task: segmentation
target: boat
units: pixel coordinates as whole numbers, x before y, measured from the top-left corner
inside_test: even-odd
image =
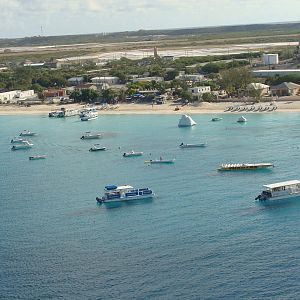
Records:
[[[182,143],[178,146],[181,148],[191,148],[206,147],[207,145],[206,141],[205,143],[193,144],[186,144]]]
[[[143,154],[143,152],[136,152],[132,150],[133,151],[123,153],[123,157],[131,157],[142,156]]]
[[[135,200],[139,200],[153,198],[155,197],[155,195],[151,189],[147,188],[140,188],[136,189],[129,185],[120,186],[112,185],[108,185],[110,186],[105,186],[104,192],[104,196],[100,197],[96,197],[97,202],[101,204],[103,203],[124,202]]]
[[[81,137],[81,139],[98,139],[102,137],[101,133],[92,133],[88,131],[89,132],[85,132]]]
[[[14,137],[11,141],[12,144],[21,144],[25,142],[29,142],[31,141],[23,138],[18,137]]]
[[[245,170],[253,170],[264,169],[272,167],[274,167],[275,166],[271,163],[237,163],[235,164],[221,164],[219,168],[217,169],[220,171],[228,171]]]
[[[64,116],[64,112],[62,111],[52,111],[54,112],[49,112],[48,115],[48,117],[53,118],[63,118]]]
[[[92,112],[96,112],[97,110],[97,108],[95,107],[89,107],[85,108],[79,112],[79,116],[80,118],[86,115],[87,113]]]
[[[224,119],[220,117],[214,117],[214,119],[213,117],[211,121],[220,121]]]
[[[151,164],[171,164],[175,163],[175,159],[172,159],[166,160],[162,158],[159,159],[151,160],[144,161],[146,162],[144,163]]]
[[[293,198],[300,196],[300,180],[289,180],[291,181],[280,182],[266,185],[262,186],[265,188],[255,199],[255,200],[264,201],[269,200],[280,200],[284,199]]]
[[[37,133],[29,131],[30,130],[23,130],[25,131],[21,132],[19,136],[33,136],[37,135]]]
[[[81,120],[82,121],[88,121],[93,120],[98,118],[98,112],[96,111],[90,111],[86,113],[80,118]]]
[[[247,119],[243,116],[242,116],[236,121],[239,123],[243,123],[247,122]]]
[[[179,120],[178,127],[189,127],[193,126],[197,124],[190,116],[186,115],[182,115],[181,119]]]
[[[99,145],[100,144],[95,144],[88,150],[91,151],[105,151],[106,149],[107,148]]]
[[[37,160],[46,159],[47,156],[45,155],[34,155],[36,156],[31,156],[30,155],[29,160]]]
[[[26,141],[20,144],[16,144],[12,146],[11,150],[15,150],[26,149],[32,148],[33,144],[28,142],[29,141]]]

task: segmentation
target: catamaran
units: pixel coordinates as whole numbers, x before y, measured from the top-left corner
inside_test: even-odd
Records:
[[[300,180],[291,180],[289,181],[281,182],[265,185],[264,184],[264,189],[261,194],[256,197],[255,200],[263,201],[270,200],[280,200],[284,199],[293,198],[300,196]]]

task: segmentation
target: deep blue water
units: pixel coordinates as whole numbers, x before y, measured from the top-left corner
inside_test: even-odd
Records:
[[[80,122],[76,118],[50,119],[43,117],[0,117],[0,299],[296,299],[300,299],[300,202],[296,199],[271,205],[261,205],[254,201],[263,184],[300,178],[299,162],[300,154],[300,113],[248,114],[248,124],[236,124],[237,115],[224,114],[222,122],[210,122],[212,115],[197,115],[193,117],[198,124],[195,128],[177,128],[178,116],[157,115],[153,116],[102,116],[92,122]],[[109,184],[130,184],[136,187],[150,186],[158,196],[155,200],[129,204],[112,208],[96,205],[95,197],[101,195],[104,186]],[[274,162],[275,168],[270,171],[217,173],[218,164],[227,162]],[[10,139],[25,128],[40,133],[33,138],[34,148],[26,151],[11,151]],[[105,152],[90,153],[88,149],[94,141],[79,140],[81,134],[89,129],[104,132],[104,138],[98,142],[109,149]],[[143,160],[160,157],[177,159],[174,165],[145,165]],[[195,143],[206,141],[209,147],[196,149],[178,149],[180,142]],[[143,157],[123,158],[122,152],[133,150],[145,152]],[[29,161],[28,157],[35,154],[48,154],[47,160]]]

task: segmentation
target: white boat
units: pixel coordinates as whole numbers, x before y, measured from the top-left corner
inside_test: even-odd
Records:
[[[161,158],[160,159],[150,160],[145,161],[146,164],[171,164],[175,163],[175,159],[170,159],[168,160]]]
[[[107,148],[99,145],[100,144],[96,144],[92,146],[89,150],[90,151],[105,151],[106,149]]]
[[[16,137],[14,137],[11,141],[12,144],[21,144],[25,142],[31,142],[31,141],[24,138]]]
[[[36,156],[31,156],[30,155],[29,160],[37,160],[46,159],[47,156],[45,155],[34,155]]]
[[[81,117],[81,121],[88,121],[93,120],[98,118],[98,112],[96,111],[91,111],[86,113]]]
[[[81,137],[81,139],[98,139],[102,137],[101,133],[97,133],[85,132]]]
[[[29,131],[30,130],[23,130],[25,131],[21,132],[19,136],[33,136],[37,135],[37,133]]]
[[[49,112],[48,116],[51,118],[63,118],[64,116],[64,112],[62,111],[52,111],[54,112]]]
[[[123,153],[123,157],[131,157],[142,156],[143,154],[143,152],[136,152],[132,150],[133,151]]]
[[[182,115],[181,119],[179,120],[178,127],[189,127],[193,126],[197,124],[190,116],[186,115]]]
[[[300,196],[300,180],[293,180],[289,181],[281,182],[265,185],[264,184],[264,189],[261,194],[256,197],[255,200],[263,201],[270,200],[279,200],[297,197]]]
[[[155,195],[151,189],[147,188],[142,188],[136,189],[129,185],[119,186],[113,185],[109,185],[111,186],[106,186],[104,192],[104,196],[102,197],[98,197],[96,198],[97,202],[101,204],[104,203],[125,202],[134,200],[138,200],[147,199],[155,197]]]
[[[237,163],[233,164],[223,164],[217,169],[220,171],[232,171],[249,170],[256,170],[269,168],[275,166],[271,163]]]
[[[248,122],[247,121],[247,119],[243,116],[241,116],[237,121],[237,122],[242,123]]]
[[[28,142],[29,141],[26,141],[21,144],[17,144],[13,145],[11,149],[14,150],[27,149],[32,148],[33,144]]]
[[[191,148],[206,147],[207,145],[206,141],[205,143],[193,144],[186,144],[182,143],[178,146],[181,148]]]
[[[79,112],[79,116],[80,118],[86,115],[87,113],[92,112],[96,112],[97,110],[97,108],[95,107],[88,107],[84,109]]]

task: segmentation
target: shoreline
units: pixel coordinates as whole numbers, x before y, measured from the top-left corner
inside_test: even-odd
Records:
[[[168,104],[156,105],[152,106],[151,104],[118,104],[118,109],[98,109],[99,115],[135,115],[139,114],[142,115],[159,114],[167,115],[175,114],[173,115],[192,114],[242,114],[265,113],[273,113],[269,111],[259,111],[255,112],[251,111],[236,111],[238,112],[225,111],[228,106],[242,106],[246,104],[243,102],[227,102],[211,103],[203,102],[198,105],[178,106],[180,109],[177,111],[174,110],[177,105],[166,103]],[[50,105],[41,104],[28,107],[24,107],[16,105],[10,105],[0,106],[0,116],[15,116],[36,115],[48,117],[48,113],[52,111],[59,110],[63,107],[67,109],[83,109],[84,105],[77,104],[59,105],[52,104]],[[300,101],[288,101],[276,101],[276,106],[279,108],[274,112],[300,112]],[[255,106],[267,106],[271,104],[263,102],[261,103],[255,104]]]

